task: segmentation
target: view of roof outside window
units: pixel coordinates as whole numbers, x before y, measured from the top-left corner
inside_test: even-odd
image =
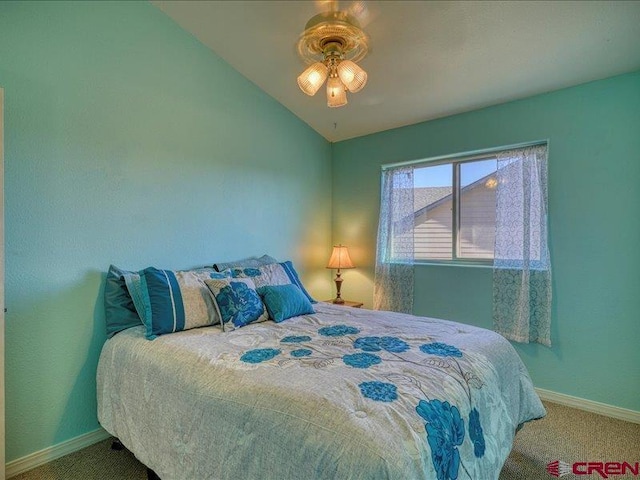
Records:
[[[495,233],[495,194],[497,161],[493,158],[460,163],[459,181],[460,196],[458,200],[459,216],[459,225],[454,225],[453,177],[454,163],[415,167],[414,173],[414,244],[416,260],[492,259]],[[456,247],[454,231],[457,227],[458,242]]]

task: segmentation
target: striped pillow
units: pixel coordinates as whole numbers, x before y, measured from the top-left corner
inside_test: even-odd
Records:
[[[160,335],[216,324],[220,322],[211,294],[204,283],[204,279],[230,275],[230,273],[216,273],[205,270],[183,271],[162,270],[151,267],[140,272],[139,283],[133,290],[132,297],[136,309],[146,328],[146,337],[151,340]]]
[[[293,265],[291,261],[286,261],[279,264],[283,267],[292,284],[296,285],[298,287],[311,303],[317,303],[317,301],[312,298],[305,288],[300,279],[298,274]]]

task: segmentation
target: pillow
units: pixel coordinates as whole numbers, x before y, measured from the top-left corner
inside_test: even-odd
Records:
[[[249,324],[264,321],[268,319],[267,313],[258,293],[256,291],[254,282],[249,278],[232,278],[228,279],[206,279],[205,283],[213,296],[218,315],[221,320],[223,331],[231,331]]]
[[[232,273],[230,269],[224,269],[226,270],[208,272],[208,277],[212,279],[221,279],[230,278],[232,277]]]
[[[311,303],[317,303],[317,301],[312,298],[303,285],[291,261],[286,261],[279,264],[283,267],[291,282],[291,283],[299,287],[299,288],[309,301]]]
[[[219,274],[206,269],[202,269],[187,271],[178,271],[162,270],[150,267],[140,272],[139,279],[132,278],[130,293],[137,311],[146,328],[146,335],[147,339],[153,339],[160,335],[219,323],[219,317],[210,294],[203,280]]]
[[[127,287],[127,280],[132,281],[131,277],[136,276],[140,277],[138,273],[119,269],[112,264],[108,271],[105,284],[104,296],[105,316],[107,337],[110,338],[117,333],[130,327],[142,325],[142,321],[137,312],[130,294]]]
[[[308,299],[297,285],[292,284],[284,285],[267,286],[261,287],[257,290],[265,305],[270,318],[274,321],[278,323],[296,316],[315,313],[313,307]]]
[[[269,285],[284,285],[292,283],[284,268],[278,263],[261,266],[256,268],[252,267],[243,268],[237,267],[232,268],[231,270],[233,278],[251,278],[255,284],[256,288]]]
[[[264,255],[260,258],[254,257],[250,257],[245,259],[232,262],[221,263],[217,263],[212,266],[218,271],[222,271],[226,269],[235,268],[257,268],[261,266],[270,264],[277,263],[276,259],[268,255]]]
[[[233,278],[249,277],[253,280],[257,288],[270,285],[280,285],[293,284],[298,286],[311,303],[317,303],[308,293],[302,284],[296,271],[291,261],[281,262],[262,266],[255,268],[251,267],[247,268],[231,268]]]

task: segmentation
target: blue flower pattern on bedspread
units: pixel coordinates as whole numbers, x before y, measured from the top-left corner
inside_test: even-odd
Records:
[[[335,326],[324,327],[319,329],[318,332],[320,335],[334,337],[342,336],[359,333],[360,331],[359,329],[351,326],[343,325],[333,325]]]
[[[394,384],[377,381],[372,381],[368,382],[364,382],[359,384],[360,391],[364,397],[377,401],[384,402],[391,402],[397,399],[397,388]]]
[[[485,443],[483,431],[480,421],[479,413],[475,407],[471,409],[469,417],[469,436],[472,441],[474,445],[474,455],[478,458],[483,457],[485,450]]]
[[[368,368],[373,365],[381,363],[382,359],[378,355],[367,353],[357,353],[355,354],[344,355],[342,358],[345,364],[355,368],[360,368],[364,369]]]
[[[457,447],[463,443],[465,431],[464,424],[457,407],[450,405],[448,401],[443,402],[435,399],[430,401],[421,400],[416,408],[416,412],[426,421],[427,440],[430,447],[432,460],[438,480],[457,480],[460,463],[460,455]]]
[[[408,344],[399,338],[390,336],[378,337],[373,336],[369,337],[359,337],[354,343],[354,348],[360,349],[367,352],[375,352],[383,350],[390,352],[399,353],[405,352],[410,348]]]
[[[462,352],[457,348],[451,345],[436,342],[435,343],[425,344],[420,346],[420,350],[424,353],[431,354],[443,357],[462,357]]]
[[[241,361],[248,363],[259,363],[270,360],[280,354],[281,350],[270,348],[266,348],[262,349],[256,349],[250,350],[244,353],[240,358]]]
[[[415,385],[426,399],[416,399],[415,413],[424,420],[426,442],[430,448],[431,458],[438,480],[456,480],[462,463],[459,449],[465,439],[465,422],[461,415],[459,407],[437,398],[428,398],[429,391],[421,388],[419,380],[406,375],[397,374],[388,376],[389,380],[400,379],[399,385],[375,379],[358,383],[360,394],[367,399],[383,403],[392,403],[398,399],[404,385]],[[324,337],[337,337],[336,340],[328,340],[329,344],[350,345],[359,352],[342,354],[341,358],[345,366],[365,370],[384,361],[406,361],[402,354],[411,354],[412,347],[409,342],[395,336],[365,336],[357,338],[350,344],[344,342],[341,337],[360,333],[360,329],[352,326],[340,324],[320,327],[317,332]],[[468,435],[476,459],[485,455],[486,444],[478,410],[472,404],[472,389],[482,388],[482,382],[472,373],[465,374],[457,360],[463,358],[463,352],[456,346],[440,342],[432,342],[416,346],[422,354],[441,356],[443,360],[429,360],[430,368],[440,368],[445,375],[454,376],[457,384],[462,388],[469,402]],[[300,343],[313,341],[310,335],[287,335],[280,339],[280,343],[294,347],[289,353],[289,361],[299,361],[301,365],[316,365],[324,360],[323,367],[331,363],[335,358],[323,352],[322,348],[316,348],[316,355],[310,348],[298,348]],[[255,364],[269,361],[281,354],[282,350],[271,348],[248,350],[240,357],[243,362]]]
[[[311,341],[311,337],[306,335],[298,336],[293,335],[291,336],[287,336],[281,339],[280,342],[283,343],[299,343]]]
[[[291,352],[291,356],[297,358],[310,356],[312,354],[312,350],[302,348],[304,349],[298,349],[294,350]]]

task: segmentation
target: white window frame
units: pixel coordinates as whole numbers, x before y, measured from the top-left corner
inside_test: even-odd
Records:
[[[548,140],[501,147],[430,158],[382,165],[382,170],[411,166],[415,169],[426,167],[449,164],[453,165],[452,172],[452,259],[422,259],[414,258],[414,263],[420,265],[441,265],[475,267],[493,267],[493,259],[486,259],[458,257],[459,247],[460,211],[458,207],[460,191],[460,165],[469,162],[495,159],[498,152],[542,144],[548,144]],[[392,259],[391,263],[399,263]]]

